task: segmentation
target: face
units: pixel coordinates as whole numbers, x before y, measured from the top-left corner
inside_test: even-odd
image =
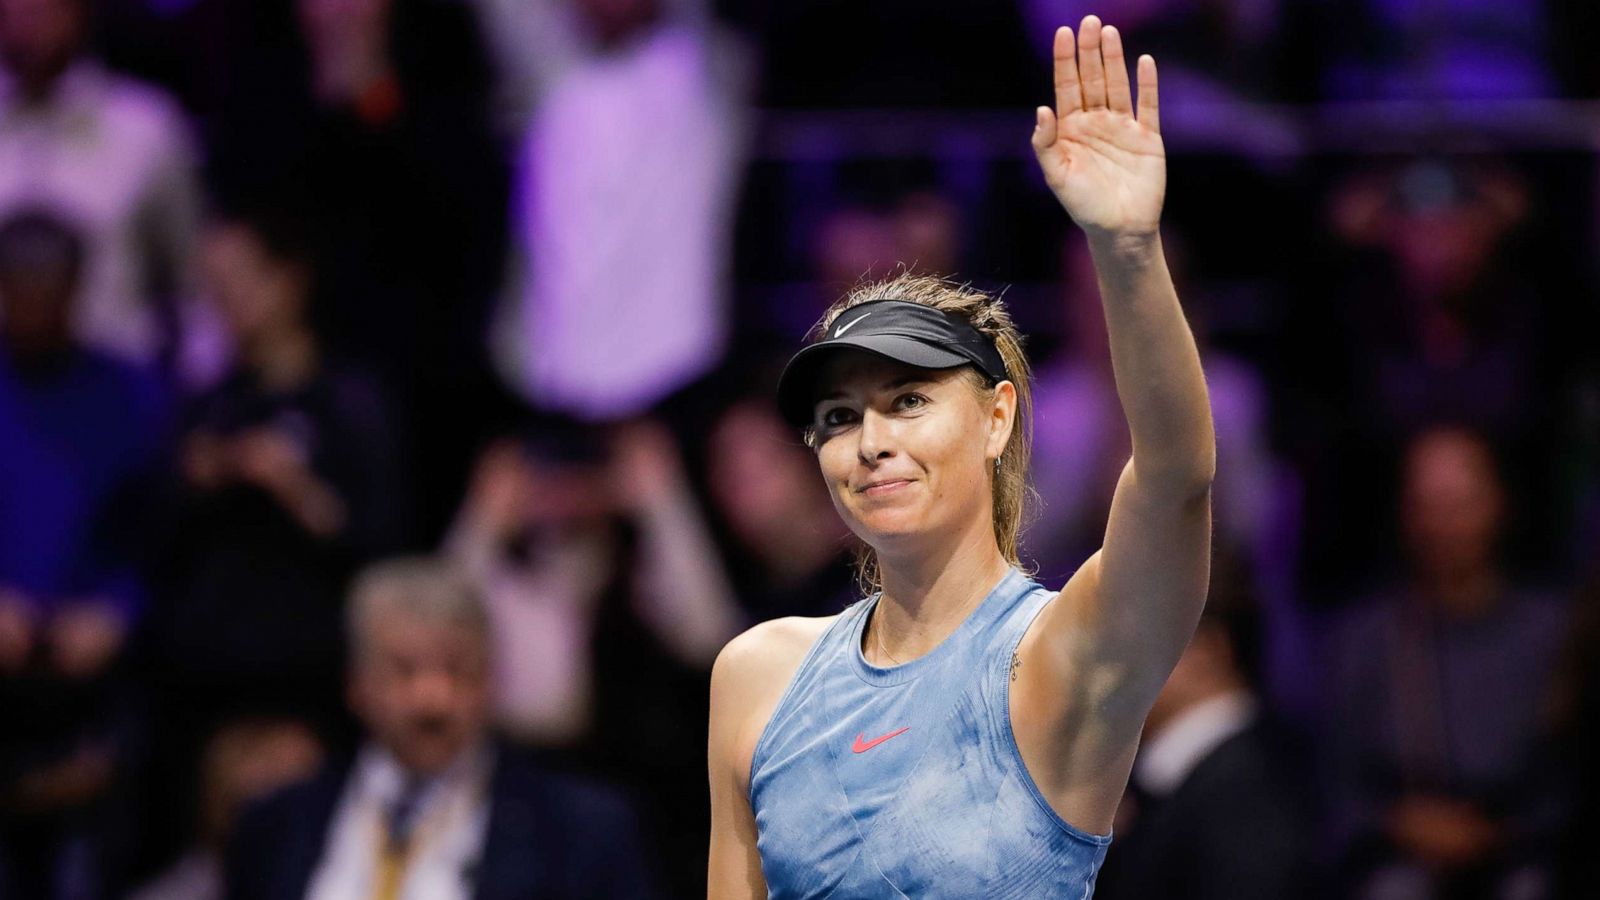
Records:
[[[6,343],[11,352],[19,356],[28,357],[50,353],[65,347],[70,341],[73,296],[75,285],[72,275],[66,272],[22,271],[0,274],[0,305],[5,310],[4,333]]]
[[[387,34],[392,4],[391,0],[298,0],[296,6],[302,29],[309,43],[315,47],[332,46],[341,41],[349,41],[354,38],[364,38],[369,41],[383,39]]]
[[[818,459],[837,511],[856,535],[879,551],[914,548],[929,537],[957,534],[992,515],[992,470],[1010,435],[1015,409],[1015,389],[1009,382],[1002,382],[988,399],[981,399],[966,369],[926,370],[855,351],[839,351],[824,363],[819,380],[819,401],[813,407]]]
[[[612,43],[623,39],[652,22],[656,16],[658,8],[657,0],[580,0],[578,7],[602,43]]]
[[[250,228],[235,224],[217,226],[208,236],[204,247],[203,272],[208,286],[235,340],[245,344],[299,322],[303,309],[306,279],[299,267],[273,258]]]
[[[81,0],[0,0],[0,53],[7,67],[22,83],[25,90],[36,91],[47,85],[69,65],[79,46],[84,28],[84,12]]]
[[[484,637],[454,624],[428,621],[412,615],[388,612],[365,624],[366,638],[355,664],[351,688],[352,704],[373,738],[393,754],[398,761],[415,774],[436,775],[485,733],[490,692],[489,662]]]
[[[1425,435],[1414,443],[1408,453],[1402,512],[1407,543],[1414,561],[1428,571],[1448,571],[1488,564],[1493,556],[1502,514],[1503,497],[1489,450],[1477,439],[1465,433],[1442,431]]]

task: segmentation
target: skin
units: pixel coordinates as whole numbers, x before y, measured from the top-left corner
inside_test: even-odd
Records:
[[[46,360],[64,353],[71,345],[72,301],[76,291],[76,278],[66,274],[26,272],[0,273],[0,296],[6,303],[6,320],[0,326],[0,337],[8,353],[24,362]]]
[[[39,102],[47,98],[57,79],[66,71],[81,50],[86,23],[85,9],[81,0],[0,0],[0,59],[15,79],[24,98],[30,102]]]
[[[483,739],[486,733],[490,706],[490,667],[485,636],[462,627],[392,610],[366,621],[349,687],[350,705],[366,726],[369,734],[413,774],[426,777],[439,774],[464,751]]]
[[[1469,432],[1442,427],[1420,435],[1408,449],[1401,515],[1416,596],[1446,618],[1469,619],[1489,613],[1505,593],[1497,547],[1507,504],[1490,448]],[[1479,861],[1505,839],[1505,828],[1474,802],[1440,793],[1405,793],[1386,810],[1384,825],[1391,839],[1409,856],[1436,870],[1453,870]]]
[[[1010,697],[1014,734],[1026,768],[1056,812],[1078,828],[1102,834],[1109,829],[1132,764],[1145,718],[1193,634],[1209,584],[1212,481],[1215,473],[1215,438],[1200,360],[1165,263],[1158,230],[1165,185],[1165,155],[1159,132],[1155,63],[1148,57],[1139,59],[1137,115],[1119,33],[1090,15],[1076,34],[1062,27],[1055,41],[1056,109],[1038,108],[1032,144],[1048,185],[1087,238],[1101,293],[1112,361],[1133,450],[1116,488],[1103,543],[1031,625],[1021,642]],[[826,367],[817,412],[819,467],[845,523],[878,552],[884,593],[863,640],[863,652],[876,664],[891,665],[915,659],[946,638],[1009,568],[993,537],[990,470],[1015,428],[1016,392],[1008,382],[980,396],[958,371],[928,372],[842,352]],[[760,624],[728,644],[713,667],[708,754],[713,816],[708,881],[712,898],[766,897],[748,792],[753,748],[804,654],[832,619],[784,619]]]

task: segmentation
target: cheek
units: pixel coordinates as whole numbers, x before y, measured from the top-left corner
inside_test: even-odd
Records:
[[[820,446],[817,452],[817,465],[820,476],[831,493],[837,494],[848,481],[856,463],[853,449],[844,446],[845,441],[839,437]]]

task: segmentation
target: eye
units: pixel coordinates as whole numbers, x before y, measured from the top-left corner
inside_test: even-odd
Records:
[[[929,401],[924,395],[912,392],[901,395],[897,397],[895,403],[897,408],[902,409],[915,409],[926,405]]]
[[[823,412],[820,418],[821,423],[824,428],[835,428],[850,424],[854,418],[854,411],[847,406],[836,406],[828,409]]]

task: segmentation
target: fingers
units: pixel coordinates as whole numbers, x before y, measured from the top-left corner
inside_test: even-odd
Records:
[[[1072,30],[1064,25],[1055,34],[1053,51],[1056,107],[1056,115],[1063,117],[1083,110],[1083,102],[1076,53],[1076,43]]]
[[[1131,91],[1128,72],[1119,31],[1113,26],[1105,26],[1102,30],[1101,50],[1105,72],[1107,104],[1112,111],[1131,115],[1133,111]]]
[[[1031,143],[1036,153],[1041,154],[1054,145],[1057,139],[1057,116],[1047,107],[1041,106],[1036,109],[1036,124],[1031,139]]]
[[[1138,104],[1137,121],[1153,132],[1160,134],[1158,84],[1156,64],[1153,58],[1148,54],[1140,56],[1137,63]]]
[[[1091,15],[1083,18],[1078,35],[1077,49],[1084,110],[1102,109],[1107,107],[1107,97],[1105,67],[1101,54],[1102,26],[1098,17]]]

